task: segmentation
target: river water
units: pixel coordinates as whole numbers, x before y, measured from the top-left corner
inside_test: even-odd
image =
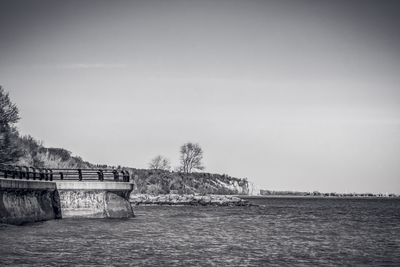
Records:
[[[125,265],[146,266],[308,266],[312,265],[335,266],[339,265],[356,266],[400,266],[400,199],[317,199],[295,198],[269,198],[253,200],[262,206],[255,207],[221,207],[147,206],[135,207],[136,217],[128,220],[104,219],[67,219],[43,222],[20,226],[0,225],[0,265],[55,266],[79,265],[88,266],[108,265],[121,266]]]

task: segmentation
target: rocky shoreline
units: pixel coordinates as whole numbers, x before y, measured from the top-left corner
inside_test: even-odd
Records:
[[[177,205],[200,206],[250,206],[251,204],[247,201],[235,196],[229,195],[185,195],[171,194],[161,195],[139,194],[131,194],[130,199],[130,203],[133,205]]]

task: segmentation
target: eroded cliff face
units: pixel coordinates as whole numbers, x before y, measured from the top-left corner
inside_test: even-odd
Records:
[[[0,223],[14,224],[18,225],[31,222],[34,222],[61,218],[61,209],[57,191],[55,190],[43,190],[21,189],[0,190]]]
[[[132,208],[128,200],[114,192],[82,190],[59,190],[63,218],[79,217],[94,218],[128,218],[133,216]]]

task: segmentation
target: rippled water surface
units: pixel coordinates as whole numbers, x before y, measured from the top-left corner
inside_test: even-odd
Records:
[[[157,206],[135,207],[136,217],[128,220],[94,219],[67,219],[37,223],[21,226],[0,225],[0,265],[100,265],[191,266],[195,265],[206,266],[280,266],[341,265],[400,266],[400,200],[392,199],[297,199],[272,198],[252,200],[263,206],[257,207],[177,207]]]

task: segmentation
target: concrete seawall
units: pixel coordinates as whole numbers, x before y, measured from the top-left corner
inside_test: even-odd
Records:
[[[56,183],[60,198],[62,213],[63,218],[79,217],[94,218],[127,218],[135,216],[129,201],[129,195],[132,190],[131,184],[119,182],[95,182],[73,181],[57,181]]]
[[[5,179],[0,179],[0,223],[14,224],[19,225],[24,223],[41,221],[61,218],[61,207],[58,192],[56,188],[56,184],[52,182]]]
[[[97,218],[127,218],[135,216],[129,201],[129,196],[133,186],[127,182],[67,181],[46,181],[0,178],[0,223],[13,224],[18,225],[31,222],[74,217]]]

